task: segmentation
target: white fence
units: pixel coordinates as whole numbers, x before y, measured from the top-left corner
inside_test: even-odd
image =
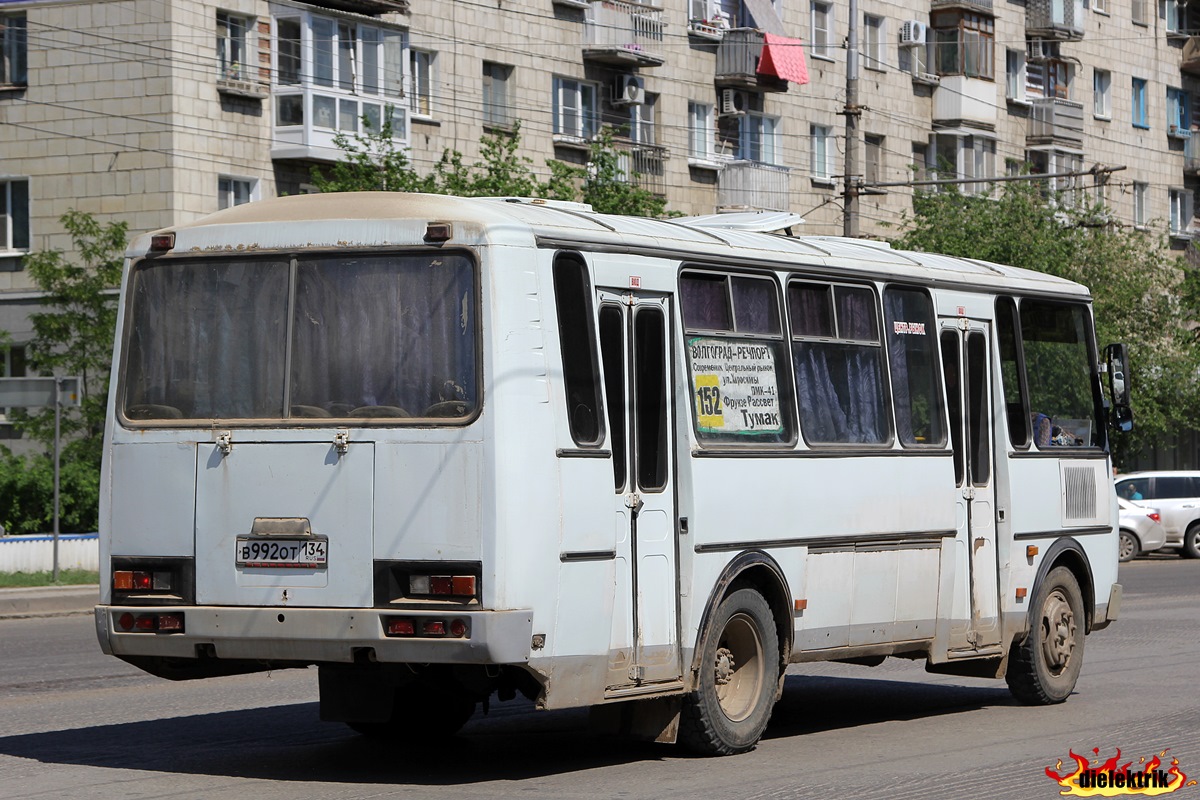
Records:
[[[34,572],[51,571],[53,567],[53,537],[49,535],[0,537],[0,572]],[[59,569],[99,570],[98,534],[87,534],[62,534],[59,538]]]

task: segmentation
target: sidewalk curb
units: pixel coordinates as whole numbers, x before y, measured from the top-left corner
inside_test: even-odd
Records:
[[[0,620],[9,619],[78,615],[90,613],[99,600],[99,585],[17,588],[0,589]]]

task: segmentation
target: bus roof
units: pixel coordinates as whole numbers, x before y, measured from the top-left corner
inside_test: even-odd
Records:
[[[585,205],[523,198],[472,198],[393,192],[307,194],[271,199],[236,206],[191,222],[140,236],[132,242],[126,256],[138,257],[149,252],[153,234],[175,233],[174,253],[268,252],[301,248],[341,249],[411,244],[422,240],[429,222],[452,222],[453,236],[448,245],[476,246],[498,244],[613,250],[711,262],[736,258],[766,266],[786,267],[807,266],[925,282],[942,282],[994,288],[1002,284],[1008,291],[1045,292],[1090,297],[1087,287],[1049,274],[977,260],[895,249],[883,242],[827,236],[792,236],[655,219],[593,213]]]

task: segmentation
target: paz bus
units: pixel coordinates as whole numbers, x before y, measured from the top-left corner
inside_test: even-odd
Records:
[[[590,706],[595,722],[715,755],[750,750],[762,735],[791,663],[831,660],[875,666],[889,656],[921,660],[931,672],[1003,678],[1022,702],[1058,703],[1074,691],[1088,635],[1117,618],[1117,515],[1107,443],[1110,428],[1131,426],[1124,346],[1096,349],[1088,289],[1062,279],[992,263],[896,250],[881,242],[767,233],[797,221],[787,215],[734,215],[666,221],[597,214],[582,204],[383,193],[292,196],[244,205],[136,239],[129,248],[121,293],[102,482],[102,596],[94,617],[102,650],[161,677],[183,679],[316,665],[322,717],[375,737],[456,732],[482,702],[525,695],[541,709]]]

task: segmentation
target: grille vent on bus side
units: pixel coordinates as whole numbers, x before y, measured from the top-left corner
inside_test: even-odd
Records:
[[[1097,485],[1096,470],[1091,466],[1063,466],[1063,478],[1065,493],[1065,520],[1070,521],[1094,520],[1100,515],[1097,503]]]

